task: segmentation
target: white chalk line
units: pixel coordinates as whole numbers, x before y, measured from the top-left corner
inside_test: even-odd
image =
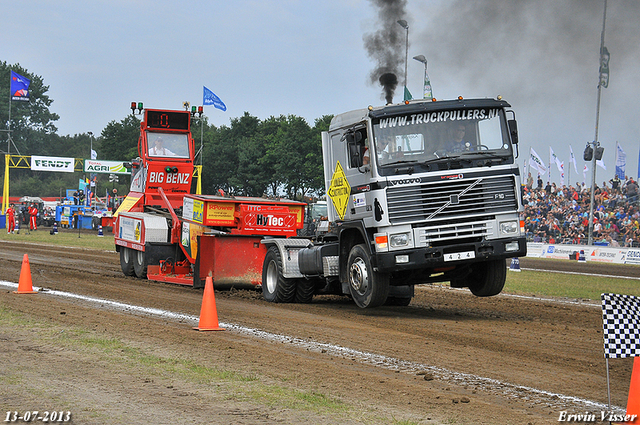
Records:
[[[219,322],[220,327],[242,334],[274,342],[293,345],[311,351],[354,360],[364,364],[409,374],[415,374],[419,372],[427,372],[436,379],[462,386],[467,386],[471,385],[480,386],[485,390],[525,401],[566,410],[566,403],[572,403],[576,409],[592,409],[600,411],[609,410],[606,404],[575,397],[510,383],[466,373],[456,372],[443,368],[362,351],[327,343],[318,342],[291,336],[272,333],[231,323]],[[33,286],[33,290],[43,295],[50,295],[79,300],[95,305],[100,308],[111,308],[127,313],[136,313],[198,325],[199,317],[160,309],[138,306],[115,301]],[[6,281],[0,281],[0,285],[14,289],[18,289],[18,284]],[[615,410],[624,411],[623,407],[611,406]]]
[[[640,278],[636,277],[628,276],[622,276],[602,274],[598,274],[581,272],[567,271],[549,270],[541,269],[521,268],[521,270],[524,270],[538,272],[552,273],[569,274],[588,276],[603,277],[608,278],[625,279],[636,280],[640,280]]]

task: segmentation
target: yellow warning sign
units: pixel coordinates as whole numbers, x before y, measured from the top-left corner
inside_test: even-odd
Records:
[[[332,201],[337,213],[341,220],[344,219],[350,196],[350,187],[343,169],[338,160],[332,177],[331,184],[328,190],[328,196]]]

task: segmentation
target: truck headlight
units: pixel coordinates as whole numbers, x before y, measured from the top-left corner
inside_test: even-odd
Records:
[[[500,222],[500,233],[503,234],[511,235],[516,234],[519,232],[519,225],[518,221],[508,221],[504,222]]]
[[[394,248],[404,247],[409,245],[409,236],[406,232],[402,234],[395,234],[390,236],[389,241],[391,247]]]

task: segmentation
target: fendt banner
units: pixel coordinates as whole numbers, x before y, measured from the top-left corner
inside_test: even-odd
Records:
[[[55,157],[35,156],[31,156],[31,170],[38,171],[42,171],[65,172],[74,173],[74,158]]]

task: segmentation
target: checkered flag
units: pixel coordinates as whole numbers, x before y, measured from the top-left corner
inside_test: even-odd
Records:
[[[603,316],[604,346],[605,358],[620,358],[640,356],[640,298],[633,296],[608,293],[601,294]]]

